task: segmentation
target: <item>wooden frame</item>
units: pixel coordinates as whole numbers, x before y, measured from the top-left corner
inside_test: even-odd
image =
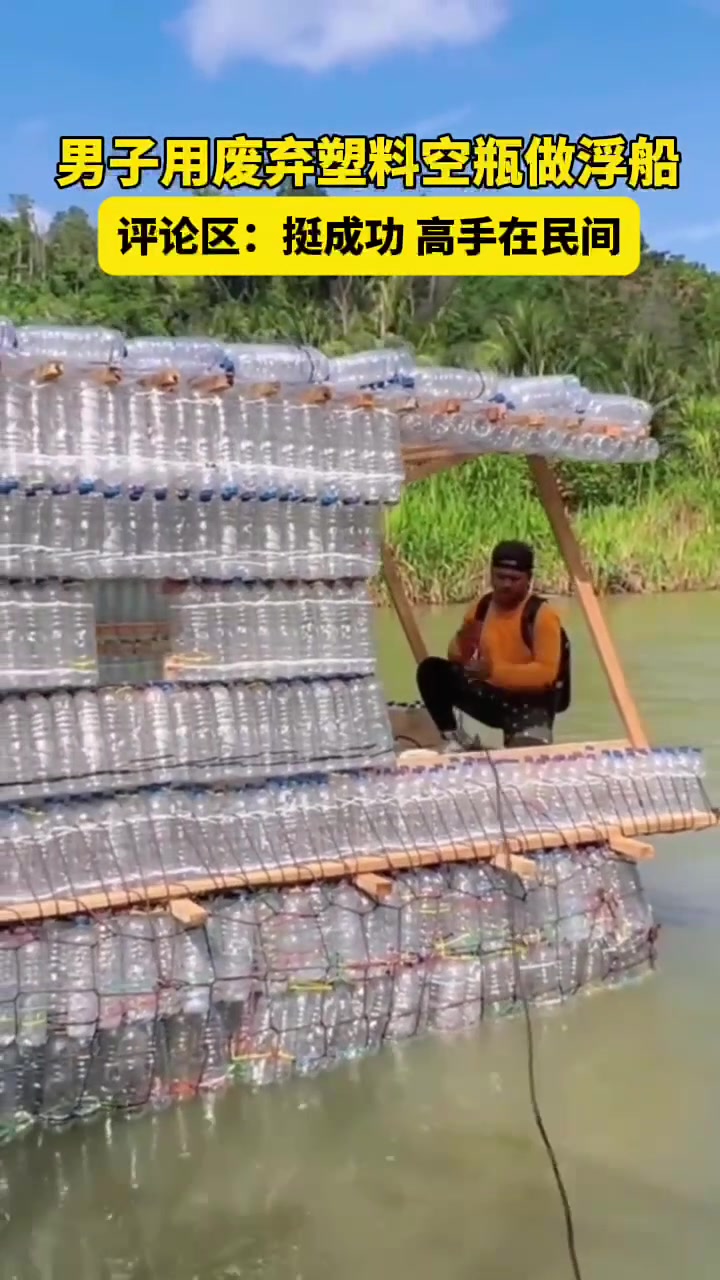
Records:
[[[544,508],[574,589],[582,609],[612,697],[618,710],[630,745],[637,748],[648,748],[649,739],[633,696],[626,681],[621,662],[589,574],[584,564],[580,547],[567,515],[555,474],[545,458],[529,457],[528,463],[538,496]],[[414,614],[405,594],[392,549],[385,543],[383,549],[383,569],[389,594],[414,657],[418,664],[428,653]],[[408,484],[462,464],[470,459],[465,455],[455,455],[445,448],[409,447],[403,451]]]
[[[447,844],[425,849],[407,849],[224,876],[202,877],[193,880],[17,904],[0,908],[0,927],[74,915],[133,909],[168,911],[187,928],[204,924],[206,909],[195,900],[226,891],[297,885],[351,877],[362,891],[380,900],[390,889],[389,873],[423,867],[481,859],[528,880],[537,875],[531,854],[560,846],[576,849],[602,840],[621,857],[639,861],[653,857],[653,847],[639,837],[709,829],[718,824],[715,812],[702,815],[675,813],[656,818],[649,815],[610,826],[572,826],[565,830],[534,831],[504,839]],[[545,459],[529,458],[530,471],[579,601],[628,737],[610,742],[570,743],[492,751],[492,759],[541,758],[572,752],[592,757],[607,749],[647,748],[648,739],[563,504],[556,477]],[[416,662],[427,656],[425,643],[404,589],[392,549],[385,540],[382,549],[382,566],[390,597]],[[415,448],[404,451],[408,484],[470,460],[441,448]],[[166,624],[150,624],[142,632],[132,624],[98,628],[101,649],[112,651],[129,643],[157,643],[167,639]],[[431,749],[403,753],[398,767],[432,763],[438,757]]]
[[[526,879],[535,879],[536,867],[526,855],[560,847],[575,849],[603,841],[623,857],[639,862],[654,856],[653,847],[636,837],[709,829],[716,825],[713,815],[691,817],[682,813],[631,820],[611,826],[574,826],[564,830],[535,831],[494,841],[451,843],[423,849],[406,849],[255,871],[244,874],[219,875],[126,890],[99,891],[73,898],[37,900],[0,908],[0,925],[16,925],[72,915],[124,910],[162,908],[171,909],[171,904],[233,891],[292,887],[313,882],[351,878],[366,892],[372,882],[387,874],[431,866],[481,860]],[[176,914],[190,922],[191,909],[185,905]]]

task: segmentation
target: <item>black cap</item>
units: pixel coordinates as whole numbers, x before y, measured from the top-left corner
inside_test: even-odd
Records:
[[[492,568],[506,568],[525,573],[532,577],[534,565],[534,553],[532,548],[524,542],[511,540],[499,543],[492,552],[491,562]]]

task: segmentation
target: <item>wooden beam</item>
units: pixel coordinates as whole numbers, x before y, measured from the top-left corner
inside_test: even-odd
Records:
[[[486,860],[501,865],[511,858],[560,847],[581,850],[583,845],[611,844],[620,837],[670,834],[711,829],[719,824],[715,814],[691,816],[684,812],[655,818],[643,817],[607,827],[571,825],[565,830],[557,828],[510,837],[506,840],[479,841],[400,850],[235,874],[200,878],[184,882],[92,893],[74,898],[29,901],[0,909],[0,924],[16,924],[74,915],[162,906],[168,909],[174,900],[202,897],[232,891],[287,887],[307,883],[357,877],[369,874],[382,877],[394,872],[454,863]]]
[[[488,860],[497,868],[515,875],[524,880],[536,881],[539,877],[537,865],[529,858],[512,853],[498,855]]]
[[[567,516],[555,474],[545,458],[531,457],[528,462],[538,494],[544,507],[582,609],[610,689],[631,744],[638,748],[648,748],[649,740],[633,697],[627,684],[620,660],[599,602],[595,594],[590,576],[583,562],[580,548]]]
[[[613,852],[630,860],[639,861],[651,859],[654,855],[653,847],[648,843],[615,833],[607,842]]]
[[[172,900],[169,905],[169,913],[177,922],[189,927],[197,927],[206,925],[208,917],[207,908],[189,898],[178,898]]]
[[[416,663],[422,662],[428,655],[428,651],[417,623],[411,606],[406,596],[393,552],[385,539],[382,545],[382,567],[389,594]]]
[[[354,885],[367,896],[379,902],[387,898],[392,891],[393,882],[389,877],[373,873],[364,873],[354,878]]]
[[[416,767],[419,763],[424,765],[443,764],[465,758],[476,763],[486,758],[493,762],[519,760],[529,763],[559,756],[582,755],[592,759],[607,751],[628,750],[632,745],[629,740],[624,738],[586,743],[568,742],[537,746],[490,749],[478,751],[462,752],[450,755],[446,753],[442,755],[430,748],[420,748],[403,751],[397,762],[397,768]]]

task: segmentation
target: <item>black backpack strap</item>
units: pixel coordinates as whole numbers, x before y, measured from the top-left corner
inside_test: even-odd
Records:
[[[528,598],[525,603],[521,620],[521,632],[523,641],[532,654],[533,648],[533,639],[535,622],[538,614],[541,608],[546,602],[545,598],[533,593]]]
[[[476,608],[474,617],[477,623],[483,624],[488,614],[492,598],[492,594],[487,592],[479,601]]]

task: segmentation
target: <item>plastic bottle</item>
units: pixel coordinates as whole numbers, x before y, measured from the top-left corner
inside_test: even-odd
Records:
[[[20,988],[20,972],[19,953],[22,935],[10,930],[5,935],[0,936],[0,1052],[15,1042],[18,1033]]]
[[[254,988],[257,933],[255,918],[254,900],[249,894],[215,901],[207,926],[208,940],[214,975],[212,998],[217,1003],[241,1004],[248,1000]]]
[[[607,425],[620,428],[628,434],[643,435],[648,433],[653,413],[652,406],[642,400],[622,394],[618,395],[592,393],[584,407],[583,420],[586,424],[602,426]]]
[[[39,841],[41,820],[32,821],[26,813],[13,807],[0,811],[0,894],[3,900],[9,903],[28,902],[48,895],[49,889],[47,878],[39,855]]]
[[[345,389],[375,387],[406,381],[417,376],[413,354],[405,348],[364,351],[332,358],[328,362],[327,380],[332,384]]]
[[[479,399],[484,395],[488,376],[478,371],[455,368],[417,366],[413,374],[413,390],[420,396],[443,398],[451,397],[470,401]]]
[[[328,360],[315,348],[291,344],[235,343],[226,345],[225,350],[233,365],[235,377],[238,382],[259,383],[277,381],[283,383],[318,383],[328,380]]]
[[[483,1011],[483,967],[480,957],[459,957],[448,959],[436,957],[432,962],[430,969],[428,1027],[433,1030],[447,1032],[456,1032],[477,1026],[481,1020]]]
[[[129,913],[122,919],[121,947],[124,995],[124,1015],[128,1023],[147,1023],[154,1021],[158,1011],[158,982],[157,959],[152,916]],[[127,804],[133,803],[130,797]]]
[[[378,1051],[387,1035],[392,1015],[393,993],[393,978],[388,974],[378,974],[367,978],[362,982],[354,983],[350,989],[350,1000],[347,1010],[348,1015],[337,1028],[335,1042],[337,1056],[352,1059]]]
[[[387,1039],[397,1041],[421,1034],[427,1029],[430,988],[431,964],[422,963],[411,966],[406,966],[394,971],[390,1015],[385,1034]]]
[[[328,960],[319,923],[319,917],[324,908],[323,891],[320,887],[304,889],[289,889],[284,894],[272,893],[263,894],[258,903],[258,945],[271,978],[289,978],[302,982],[320,982],[327,978]]]
[[[32,1118],[23,1107],[23,1078],[22,1061],[16,1042],[0,1043],[0,1145],[17,1136],[32,1123]]]
[[[99,326],[70,326],[39,324],[18,326],[16,333],[16,348],[18,355],[41,359],[75,362],[86,364],[95,363],[112,365],[122,358],[125,350],[125,341],[121,333],[116,330]]]

